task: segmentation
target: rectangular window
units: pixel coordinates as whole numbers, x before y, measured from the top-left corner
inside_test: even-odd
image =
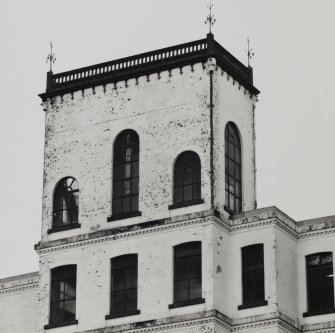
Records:
[[[239,309],[242,309],[250,307],[266,305],[268,301],[265,301],[264,274],[264,259],[263,244],[256,244],[248,246],[242,248],[242,285],[243,301],[243,305],[239,306]]]
[[[48,328],[75,324],[77,323],[76,319],[76,265],[69,265],[55,268],[51,270],[51,284],[50,305],[50,309],[49,324],[44,328]]]
[[[174,246],[174,304],[169,307],[176,307],[177,304],[185,305],[199,303],[203,303],[202,294],[202,280],[201,276],[202,272],[201,261],[201,242],[191,242]]]
[[[130,315],[134,315],[140,313],[137,309],[138,278],[138,258],[137,254],[130,254],[121,256],[111,259],[111,304],[110,315],[106,316],[107,319]]]
[[[321,314],[324,313],[334,312],[334,299],[333,264],[332,252],[327,252],[325,253],[318,253],[306,256],[307,284],[308,313],[305,313],[304,316]]]

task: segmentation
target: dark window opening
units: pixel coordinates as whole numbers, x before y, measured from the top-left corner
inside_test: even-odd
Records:
[[[51,284],[50,307],[50,315],[49,319],[50,325],[57,325],[64,324],[75,321],[76,313],[76,265],[69,265],[56,268],[51,270]]]
[[[242,248],[242,282],[243,304],[244,306],[255,305],[266,305],[265,301],[264,278],[264,261],[263,244],[256,244],[248,246]]]
[[[306,256],[307,282],[307,290],[308,308],[308,312],[313,313],[322,313],[334,310],[334,299],[333,266],[333,260],[331,251],[324,253],[318,253]]]
[[[123,316],[123,315],[140,313],[137,309],[138,277],[138,258],[137,254],[131,254],[129,255],[125,255],[111,259],[111,317]]]
[[[202,295],[201,258],[201,242],[191,242],[178,245],[174,247],[174,303],[194,300],[201,299]]]
[[[181,154],[177,159],[174,169],[174,204],[178,204],[201,200],[201,164],[199,156],[195,152],[188,151]]]
[[[229,122],[225,129],[225,208],[232,213],[237,213],[241,212],[242,208],[242,188],[241,165],[241,145],[238,132],[236,127],[233,123]]]
[[[136,132],[131,130],[127,130],[120,133],[116,140],[114,145],[113,162],[113,199],[112,212],[113,216],[128,214],[139,211],[138,203],[139,199],[139,138]]]
[[[78,183],[73,177],[68,177],[61,180],[57,185],[55,189],[53,201],[53,228],[73,225],[78,223],[79,194],[79,188]]]

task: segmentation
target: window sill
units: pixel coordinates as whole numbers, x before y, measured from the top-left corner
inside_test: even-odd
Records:
[[[204,203],[204,200],[202,199],[196,199],[198,200],[194,200],[185,202],[177,203],[168,206],[169,210],[176,209],[184,207],[193,206],[191,205],[196,205]]]
[[[197,299],[182,301],[171,304],[168,305],[169,309],[177,308],[187,306],[200,304],[205,303],[205,299],[203,298],[199,298],[201,299]]]
[[[62,226],[52,228],[47,230],[48,235],[49,234],[63,231],[79,228],[81,227],[81,224],[77,223],[72,223],[74,224],[70,224]]]
[[[107,218],[107,222],[115,221],[117,220],[126,219],[134,217],[141,216],[142,214],[142,212],[138,211],[137,212],[133,212],[120,215],[108,216]]]
[[[328,314],[335,313],[335,309],[325,309],[327,310],[314,311],[310,311],[303,313],[303,317],[308,317],[312,316],[323,315]]]
[[[121,313],[113,313],[105,316],[105,318],[106,320],[111,319],[119,318],[124,317],[136,315],[140,314],[140,310],[134,310],[136,311]]]
[[[268,301],[266,300],[262,300],[264,301],[259,301],[254,303],[248,304],[243,304],[238,306],[238,310],[240,310],[252,308],[263,306],[264,306],[268,305]]]
[[[44,329],[51,329],[61,327],[74,325],[78,324],[78,320],[70,320],[70,321],[55,323],[49,323],[49,324],[44,326]]]

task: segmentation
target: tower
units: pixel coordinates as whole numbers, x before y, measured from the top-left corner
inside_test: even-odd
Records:
[[[213,235],[217,233],[217,219],[228,219],[231,214],[255,209],[254,107],[258,91],[253,85],[251,68],[247,68],[215,41],[211,33],[206,38],[201,40],[59,74],[48,73],[47,91],[41,95],[46,119],[42,236],[36,249],[40,257],[39,317],[38,322],[39,332],[59,326],[74,326],[79,332],[157,319],[168,321],[172,318],[207,311],[220,310],[220,302],[216,297],[216,289],[220,283],[213,276],[216,252]],[[183,265],[189,266],[194,272],[183,272]],[[71,289],[70,296],[58,288]],[[135,274],[127,280],[126,274]],[[117,284],[119,278],[124,282]]]

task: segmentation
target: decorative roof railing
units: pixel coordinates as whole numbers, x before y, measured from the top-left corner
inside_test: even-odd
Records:
[[[157,50],[115,60],[81,68],[61,73],[55,74],[48,72],[46,92],[40,95],[42,99],[71,92],[89,87],[115,82],[150,74],[201,62],[205,62],[210,57],[215,57],[219,65],[232,76],[243,84],[253,93],[257,94],[259,91],[253,86],[252,77],[252,68],[249,68],[244,65],[214,40],[214,36],[210,33],[207,38]]]

